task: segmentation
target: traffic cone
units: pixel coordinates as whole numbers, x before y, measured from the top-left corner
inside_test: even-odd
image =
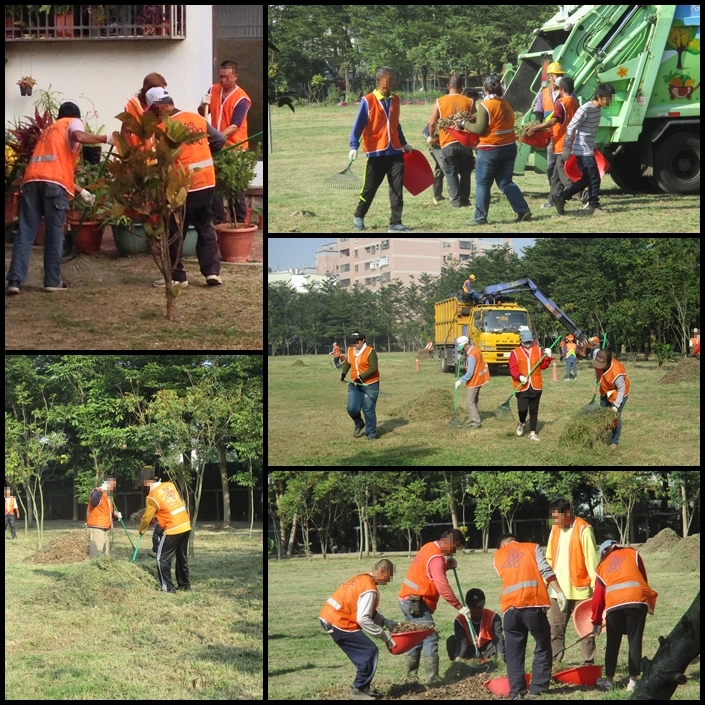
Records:
[[[420,371],[420,369],[419,358],[417,357],[415,361],[415,367],[416,371]]]
[[[555,358],[553,360],[552,379],[553,383],[554,382],[558,381],[557,370],[557,362]]]

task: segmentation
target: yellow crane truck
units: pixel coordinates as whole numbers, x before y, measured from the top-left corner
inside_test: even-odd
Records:
[[[435,303],[435,346],[438,353],[442,372],[455,372],[457,356],[454,343],[457,338],[463,335],[470,337],[482,352],[485,360],[491,369],[507,365],[510,352],[520,344],[519,333],[520,329],[530,329],[530,321],[528,311],[515,303],[461,303],[455,296]]]

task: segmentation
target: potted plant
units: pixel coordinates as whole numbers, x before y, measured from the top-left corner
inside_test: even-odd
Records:
[[[216,196],[226,200],[226,222],[215,226],[222,259],[228,262],[245,262],[249,256],[257,226],[236,222],[235,205],[239,191],[245,191],[254,176],[254,168],[257,162],[258,152],[244,151],[236,147],[227,147],[214,156],[216,175]]]
[[[31,96],[33,87],[37,82],[33,77],[29,76],[24,76],[16,83],[19,85],[21,94],[23,96]]]
[[[115,246],[120,253],[124,255],[145,254],[150,252],[150,244],[142,224],[124,215],[110,219]]]
[[[67,217],[71,232],[70,239],[73,246],[77,252],[86,253],[100,252],[105,227],[108,221],[109,206],[106,202],[107,187],[103,174],[105,163],[94,164],[83,160],[77,166],[75,177],[75,182],[85,188],[90,187],[91,192],[95,197],[95,202],[91,205],[86,204],[76,195],[72,204],[72,208]]]
[[[58,5],[53,6],[54,10],[55,37],[73,37],[73,5]]]

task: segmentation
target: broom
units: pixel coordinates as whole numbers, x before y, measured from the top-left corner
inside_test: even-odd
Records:
[[[361,188],[362,183],[358,177],[354,174],[352,172],[350,168],[354,158],[350,158],[347,168],[341,172],[330,177],[326,182],[327,185],[340,190],[357,190]]]
[[[523,385],[519,384],[514,390],[508,399],[501,406],[496,409],[495,413],[495,417],[507,420],[512,419],[513,415],[509,405],[512,398]],[[545,353],[529,372],[527,376],[529,378],[542,362],[546,356]],[[560,334],[550,347],[552,349],[561,338]]]
[[[600,405],[596,403],[597,390],[599,386],[600,380],[598,377],[595,388],[595,393],[592,398],[588,405],[584,406],[579,413],[584,414],[591,413],[600,409]],[[603,339],[603,350],[606,346],[607,333],[605,332]]]

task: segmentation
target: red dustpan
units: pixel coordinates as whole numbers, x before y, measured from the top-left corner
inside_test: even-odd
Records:
[[[582,637],[591,632],[593,627],[591,619],[592,613],[592,600],[588,599],[581,602],[575,607],[572,616],[575,629],[579,636]],[[605,612],[603,611],[602,619],[603,625],[601,633],[605,632]]]
[[[587,686],[594,686],[597,680],[602,674],[602,666],[598,665],[588,665],[570,669],[553,674],[553,679],[565,683]]]
[[[508,697],[510,690],[509,680],[508,677],[500,677],[502,678],[497,678],[486,681],[482,684],[494,695],[498,695]],[[525,674],[526,683],[526,687],[528,690],[530,684],[531,676],[530,674]]]
[[[477,146],[479,143],[480,135],[476,133],[461,131],[450,128],[444,128],[452,137],[465,146],[472,148]]]
[[[418,195],[434,183],[434,177],[433,172],[424,154],[416,149],[410,152],[404,152],[404,173],[403,184],[406,189],[414,196]]]
[[[392,635],[396,645],[391,651],[392,654],[399,655],[407,652],[419,644],[428,636],[432,633],[433,629],[423,629],[415,631],[398,633]]]
[[[565,174],[574,182],[579,181],[582,176],[582,173],[578,167],[577,159],[575,155],[571,155],[564,165]],[[600,177],[601,180],[609,169],[609,164],[602,153],[597,150],[594,150],[594,154]]]

